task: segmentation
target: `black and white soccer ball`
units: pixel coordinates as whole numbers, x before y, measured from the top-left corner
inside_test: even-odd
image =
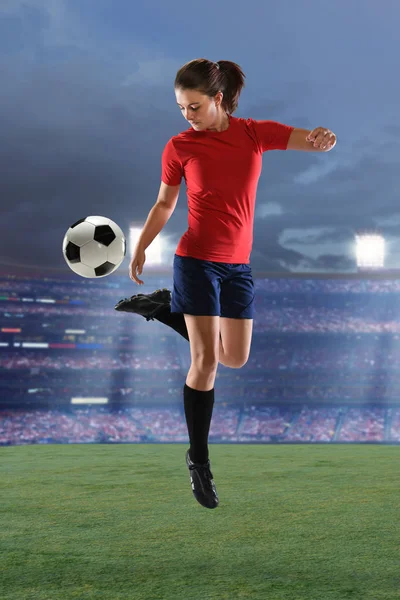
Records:
[[[120,227],[113,220],[100,216],[89,216],[75,222],[67,231],[64,237],[62,249],[64,257],[69,267],[80,276],[88,278],[95,278],[107,276],[116,270],[122,262],[126,254],[126,239]]]

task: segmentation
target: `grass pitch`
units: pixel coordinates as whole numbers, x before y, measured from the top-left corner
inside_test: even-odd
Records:
[[[193,499],[185,459],[186,445],[170,445],[128,445],[20,446],[1,449],[0,484],[0,599],[5,600],[313,600],[396,600],[400,599],[399,446],[251,445],[210,445],[211,466],[221,503],[214,511],[204,508]]]

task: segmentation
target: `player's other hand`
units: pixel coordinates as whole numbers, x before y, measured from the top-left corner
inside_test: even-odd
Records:
[[[139,285],[143,285],[145,283],[137,277],[141,275],[146,258],[145,251],[139,247],[137,247],[134,252],[130,263],[129,270],[129,277]]]

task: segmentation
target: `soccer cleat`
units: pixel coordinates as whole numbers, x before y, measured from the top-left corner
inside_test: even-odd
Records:
[[[115,306],[115,310],[125,312],[129,312],[139,314],[147,319],[147,321],[152,320],[159,309],[166,304],[171,304],[171,293],[168,289],[164,288],[163,289],[159,289],[150,294],[142,294],[134,295],[129,298],[121,299]]]
[[[217,493],[212,473],[210,469],[210,463],[209,459],[205,464],[193,463],[191,460],[189,454],[189,450],[186,451],[186,462],[189,469],[192,489],[195,499],[204,507],[212,509],[217,507],[219,503],[219,499]]]
[[[150,298],[156,302],[163,303],[171,303],[171,291],[166,288],[162,288],[164,289],[158,289],[154,292],[150,294],[146,295]],[[145,294],[139,294],[136,296],[145,296]]]

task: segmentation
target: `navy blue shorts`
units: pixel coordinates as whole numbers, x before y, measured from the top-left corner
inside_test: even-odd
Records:
[[[173,287],[171,305],[171,312],[200,316],[218,316],[227,318],[252,319],[254,312],[254,285],[250,265],[215,262],[188,257],[182,257],[175,254],[173,264]]]

